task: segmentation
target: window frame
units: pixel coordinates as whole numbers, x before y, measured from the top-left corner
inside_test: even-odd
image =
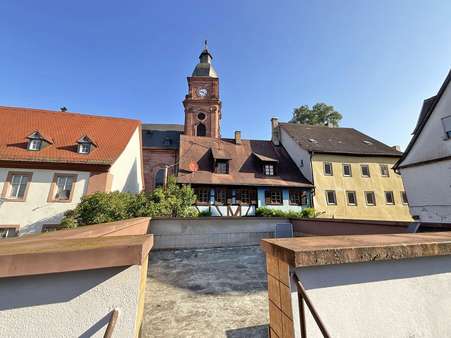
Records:
[[[60,230],[64,228],[59,225],[61,224],[43,224],[43,226],[41,228],[41,233],[51,232]]]
[[[361,169],[361,177],[368,178],[372,177],[371,176],[369,164],[362,164],[360,165]],[[363,171],[364,168],[367,168],[368,170],[368,175],[365,175]]]
[[[327,205],[331,205],[335,206],[339,204],[337,202],[337,198],[336,191],[334,190],[325,190],[326,203]],[[330,202],[329,197],[329,193],[333,193],[334,198],[334,202],[332,203]]]
[[[283,205],[283,191],[282,189],[274,188],[270,188],[272,189],[267,189],[265,192],[265,204],[268,205]],[[277,194],[275,193],[280,194],[280,201],[273,199],[273,194]],[[269,199],[267,198],[266,194],[270,195],[269,196]]]
[[[37,138],[32,138],[28,140],[27,150],[32,151],[40,151],[42,148],[43,143],[43,139]],[[37,148],[33,148],[31,147],[36,141],[39,146]]]
[[[346,195],[347,205],[350,206],[357,206],[358,204],[357,198],[357,194],[356,191],[346,191]],[[349,194],[352,194],[354,197],[354,201],[356,202],[352,203],[350,202],[349,198]]]
[[[215,190],[215,205],[227,205],[228,197],[228,189],[224,187],[216,187]],[[218,196],[222,193],[223,201],[219,201]]]
[[[409,204],[406,191],[400,191],[400,193],[401,201],[403,205],[407,205]]]
[[[384,194],[386,205],[395,205],[395,200],[393,191],[384,191]],[[392,199],[392,202],[389,202],[387,198],[387,194],[390,194]]]
[[[235,198],[236,204],[241,205],[256,205],[258,204],[257,199],[257,189],[249,188],[238,188],[240,189],[235,189]],[[241,197],[244,190],[248,195],[248,202],[243,202]]]
[[[78,153],[81,154],[86,155],[90,153],[91,152],[92,144],[88,142],[80,142],[78,145]],[[85,146],[87,147],[87,151],[82,151]]]
[[[352,167],[350,163],[343,163],[343,176],[346,177],[352,177]],[[345,167],[348,167],[349,169],[349,175],[346,175],[345,172]]]
[[[229,174],[229,161],[227,160],[216,160],[215,163],[215,173],[218,174],[225,174],[223,175]],[[219,165],[225,165],[225,172],[221,170],[220,172],[219,167]]]
[[[389,168],[387,164],[380,164],[380,169],[381,177],[390,177],[390,175]],[[386,168],[387,172],[386,176],[385,174],[384,176],[383,169],[384,168]]]
[[[5,238],[9,238],[16,237],[18,236],[19,232],[20,225],[16,224],[0,224],[0,230],[5,230],[3,229],[10,230],[14,230],[14,234],[11,236],[6,236],[4,237],[0,236],[0,240]]]
[[[365,197],[366,205],[369,206],[375,206],[377,205],[376,196],[374,191],[365,191]],[[368,201],[368,194],[371,194],[373,197],[373,202],[371,205]]]
[[[73,198],[75,187],[77,182],[78,176],[77,174],[63,173],[55,173],[52,181],[48,197],[48,202],[51,203],[71,203]],[[58,190],[57,184],[58,178],[59,177],[72,177],[73,180],[70,193],[69,198],[65,200],[61,199],[56,199],[55,197]]]
[[[8,172],[8,173],[2,189],[1,198],[9,202],[24,202],[26,201],[30,185],[32,181],[33,172],[12,171]],[[28,177],[28,180],[25,188],[24,195],[22,198],[12,198],[8,196],[12,188],[12,182],[13,176],[20,176],[18,175]]]
[[[332,162],[326,161],[324,162],[323,163],[323,171],[325,176],[333,176],[333,166]],[[330,167],[330,173],[327,173],[326,169],[326,165],[329,165]]]
[[[211,188],[209,187],[201,186],[199,187],[194,187],[194,190],[196,197],[195,205],[210,205],[211,203]],[[206,195],[207,197],[207,201],[199,201],[199,194],[198,192],[200,189],[205,190],[207,191]]]
[[[156,189],[160,187],[164,187],[166,182],[165,181],[165,173],[166,169],[164,168],[160,168],[155,171],[154,176],[153,183],[154,189]],[[157,179],[160,179],[159,174],[161,174],[162,172],[162,181],[160,185],[159,181],[157,184]]]
[[[263,166],[263,175],[271,177],[276,176],[276,166],[272,163],[264,163]],[[269,169],[271,170],[266,170]]]
[[[447,130],[446,124],[445,120],[451,119],[451,115],[449,115],[441,118],[441,121],[443,129],[445,135],[444,140],[448,140],[451,139],[451,130]]]
[[[289,189],[289,205],[298,206],[307,206],[309,205],[308,194],[306,190],[298,189]],[[305,199],[306,204],[303,204],[303,199]],[[300,196],[297,198],[292,198],[295,197],[298,195]],[[299,200],[299,202],[295,201],[293,200]]]

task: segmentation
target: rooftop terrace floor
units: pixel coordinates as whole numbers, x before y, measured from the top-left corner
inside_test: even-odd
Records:
[[[266,268],[264,255],[259,246],[245,247],[193,250],[157,251],[150,254],[142,337],[164,338],[187,337],[225,337],[229,338],[248,337],[267,337],[268,310]]]

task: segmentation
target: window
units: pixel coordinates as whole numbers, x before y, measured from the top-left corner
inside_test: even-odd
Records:
[[[33,151],[39,151],[41,148],[42,144],[42,140],[40,139],[30,139],[28,145],[28,150]]]
[[[385,191],[385,194],[386,204],[393,205],[395,204],[393,192],[391,191]]]
[[[273,189],[269,190],[266,190],[265,193],[265,203],[268,205],[281,205],[283,202],[282,195],[282,191],[279,189]]]
[[[216,188],[215,195],[215,203],[218,204],[228,204],[227,201],[227,189],[223,188]]]
[[[216,161],[216,165],[215,172],[221,174],[228,174],[229,169],[228,171],[229,166],[228,165],[228,161],[221,160],[217,160],[219,161]]]
[[[290,189],[289,191],[289,195],[290,205],[301,205],[303,206],[308,205],[308,195],[306,191],[296,190]]]
[[[365,191],[366,204],[369,206],[375,206],[376,204],[376,200],[374,192],[368,192],[370,191],[366,192]]]
[[[4,226],[0,225],[0,240],[1,238],[16,237],[17,235],[18,229],[18,225],[17,227],[9,225]]]
[[[326,191],[326,201],[328,205],[337,205],[336,195],[335,191],[331,190],[330,191]]]
[[[442,123],[444,130],[444,131],[446,135],[446,139],[450,139],[451,137],[451,116],[447,116],[447,117],[442,118]]]
[[[198,187],[194,189],[196,194],[197,200],[196,199],[197,204],[209,204],[210,202],[210,188],[206,187]]]
[[[401,200],[403,204],[408,204],[408,202],[407,195],[405,191],[401,191]]]
[[[197,115],[198,120],[203,121],[206,117],[205,113],[201,112]]]
[[[255,189],[240,189],[236,190],[236,199],[238,204],[251,205],[256,205],[257,203],[256,198],[257,194]]]
[[[370,172],[369,165],[365,164],[362,164],[361,167],[361,171],[362,177],[370,177]]]
[[[156,187],[154,188],[163,187],[165,183],[165,170],[164,168],[160,168],[155,175],[154,185]]]
[[[206,136],[206,128],[204,124],[200,123],[199,123],[196,128],[196,136]]]
[[[238,191],[237,196],[238,203],[245,204],[250,204],[250,195],[249,190],[246,189],[242,189]]]
[[[330,162],[324,162],[324,175],[331,176],[333,175],[333,170],[332,163]]]
[[[264,174],[267,176],[274,176],[275,174],[274,165],[272,164],[266,164],[263,166],[264,172]]]
[[[73,191],[77,177],[76,175],[59,174],[55,174],[54,180],[52,184],[49,197],[49,201],[56,202],[71,202],[73,195]]]
[[[385,177],[389,177],[389,170],[388,165],[384,164],[380,164],[381,176]]]
[[[91,144],[89,143],[80,143],[78,146],[78,153],[83,154],[89,154],[91,149]]]
[[[352,175],[351,164],[343,164],[343,176],[347,177],[351,177]]]
[[[348,191],[346,192],[347,200],[348,205],[352,206],[356,206],[357,205],[357,201],[356,192],[354,191]]]
[[[42,227],[41,232],[49,232],[56,231],[62,229],[64,229],[58,224],[44,224]]]
[[[171,138],[167,137],[165,137],[163,141],[163,145],[168,146],[172,145],[173,144],[173,140]]]
[[[9,172],[6,179],[3,189],[2,194],[2,198],[11,201],[25,201],[26,199],[27,193],[32,176],[32,172]]]

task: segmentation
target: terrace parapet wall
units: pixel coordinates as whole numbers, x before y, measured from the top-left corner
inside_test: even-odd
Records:
[[[305,237],[284,239],[263,239],[261,245],[266,254],[268,282],[268,290],[271,337],[323,337],[320,327],[321,325],[331,337],[378,337],[419,335],[426,337],[451,336],[451,324],[445,318],[451,317],[451,297],[449,293],[449,286],[451,282],[451,232],[428,232],[428,233]],[[320,324],[315,319],[314,313],[318,313]],[[308,301],[312,305],[312,309],[307,305]]]
[[[144,303],[144,293],[147,270],[148,255],[153,245],[153,236],[147,234],[150,218],[139,218],[122,221],[81,227],[77,228],[2,240],[0,244],[0,337],[46,337],[103,336],[109,329],[113,336],[137,337],[141,326]]]

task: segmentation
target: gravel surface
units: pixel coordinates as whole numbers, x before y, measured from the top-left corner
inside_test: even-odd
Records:
[[[159,251],[151,252],[149,263],[144,319],[142,337],[160,338],[187,337],[267,337],[268,312],[267,285],[264,255],[259,246],[245,247],[193,250]]]

